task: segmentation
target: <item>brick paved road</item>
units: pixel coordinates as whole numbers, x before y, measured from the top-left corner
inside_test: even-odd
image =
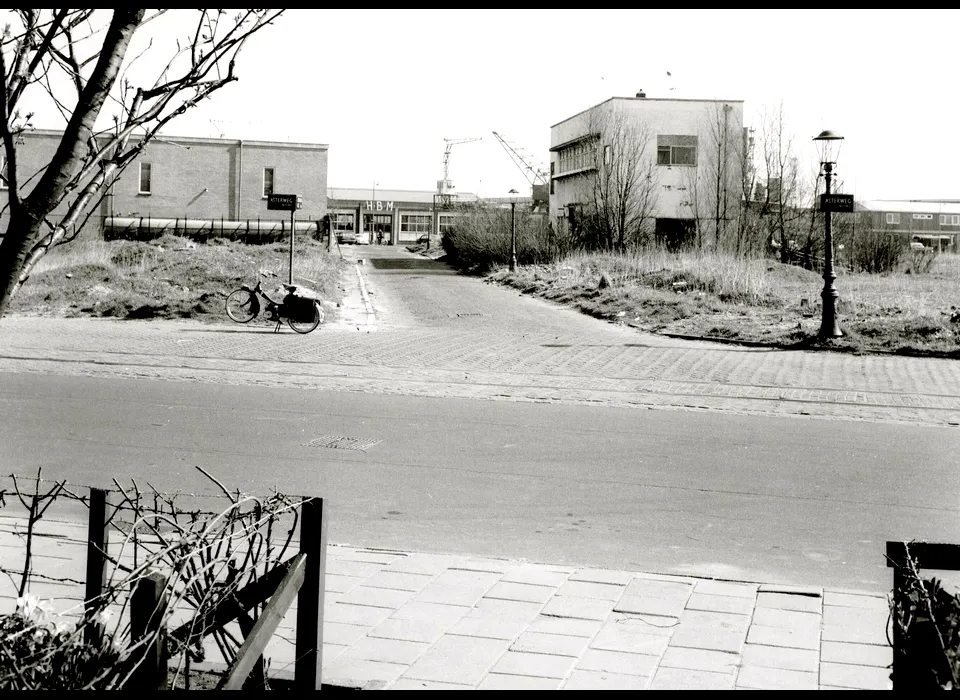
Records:
[[[453,275],[442,265],[394,248],[345,248],[346,257],[365,259],[347,279],[348,293],[340,319],[305,337],[288,331],[273,335],[270,325],[206,325],[189,322],[121,322],[109,320],[9,318],[0,319],[0,371],[68,372],[73,374],[144,377],[416,395],[707,410],[960,426],[960,364],[950,360],[763,349],[668,338],[609,323],[475,279]]]

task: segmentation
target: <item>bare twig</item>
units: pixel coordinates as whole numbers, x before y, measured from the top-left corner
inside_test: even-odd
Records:
[[[196,465],[196,469],[218,486],[228,499],[235,503],[237,502],[234,497],[218,479],[217,479],[201,467],[198,465]]]

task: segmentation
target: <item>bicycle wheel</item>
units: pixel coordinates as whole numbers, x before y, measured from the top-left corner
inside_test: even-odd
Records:
[[[252,320],[259,312],[259,304],[255,294],[248,290],[244,289],[237,289],[229,294],[225,303],[225,309],[227,314],[230,319],[238,323],[246,323]]]
[[[323,318],[323,313],[319,303],[312,303],[312,315],[308,309],[296,314],[287,317],[288,325],[295,331],[302,334],[309,333],[318,327]]]

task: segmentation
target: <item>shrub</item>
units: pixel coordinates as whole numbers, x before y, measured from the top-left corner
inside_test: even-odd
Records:
[[[919,273],[930,273],[937,260],[938,252],[935,248],[930,248],[924,247],[910,250],[910,260],[908,272]]]
[[[84,643],[81,626],[62,626],[45,619],[46,614],[35,598],[27,597],[18,600],[17,612],[0,617],[0,691],[17,690],[61,690],[106,689],[108,679],[114,676],[114,668],[120,659],[120,653],[107,639],[101,647]]]
[[[940,690],[959,689],[960,669],[960,597],[947,593],[935,577],[921,581],[918,575],[908,576],[905,586],[894,597],[891,607],[893,622],[901,631],[900,643],[894,650],[894,670],[891,676],[896,690]]]
[[[531,212],[524,207],[517,207],[513,222],[510,208],[477,206],[466,209],[452,229],[444,234],[441,243],[449,262],[461,270],[483,275],[498,266],[508,265],[511,255],[511,227],[515,226],[517,262],[522,265],[540,264],[551,261],[568,248],[569,241],[556,238],[545,216]]]
[[[901,237],[880,232],[870,232],[865,234],[857,236],[855,246],[852,252],[851,263],[855,270],[874,274],[878,273],[895,272],[900,268],[901,262],[910,247]]]

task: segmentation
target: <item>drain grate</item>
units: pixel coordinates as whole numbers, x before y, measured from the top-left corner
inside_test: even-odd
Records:
[[[338,449],[365,450],[380,443],[381,440],[340,436],[326,435],[312,440],[302,446]]]
[[[484,315],[481,313],[458,313],[457,312],[456,317],[478,317]]]

